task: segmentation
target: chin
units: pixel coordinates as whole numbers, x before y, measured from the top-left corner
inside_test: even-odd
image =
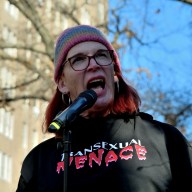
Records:
[[[95,104],[96,105],[102,107],[110,107],[114,101],[114,98],[110,97],[103,97],[99,98],[99,96]]]
[[[113,102],[108,102],[100,101],[102,102],[97,101],[96,102],[92,108],[91,107],[91,111],[95,112],[99,112],[99,113],[103,111],[109,111],[111,109],[112,105]]]
[[[107,107],[107,109],[94,109],[96,110],[90,109],[92,110],[87,111],[87,115],[85,115],[85,117],[89,118],[104,117],[108,115],[109,113],[110,115],[110,111]]]

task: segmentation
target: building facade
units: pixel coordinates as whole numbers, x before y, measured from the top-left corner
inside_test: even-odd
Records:
[[[35,66],[35,70],[39,70],[51,78],[53,74],[53,64],[48,58],[40,56],[31,51],[32,44],[37,50],[45,51],[42,38],[37,32],[37,28],[35,29],[32,22],[23,15],[20,10],[10,3],[12,1],[6,0],[0,0],[0,40],[1,44],[0,49],[0,126],[0,192],[12,192],[16,190],[17,185],[23,160],[27,153],[35,146],[39,143],[53,136],[52,134],[44,135],[41,129],[45,110],[48,102],[41,99],[30,98],[26,97],[33,91],[33,95],[39,94],[37,87],[50,87],[51,85],[44,80],[40,81],[36,84],[31,83],[29,88],[22,84],[28,82],[30,78],[38,79],[38,74],[31,69]],[[76,24],[84,24],[99,25],[107,22],[108,8],[108,2],[104,0],[82,0],[78,1],[72,0],[29,0],[28,2],[34,2],[34,8],[42,19],[44,25],[50,32],[53,37],[56,37],[61,30]],[[6,103],[4,99],[8,97],[11,98],[16,98],[14,102]],[[22,58],[29,62],[29,64],[25,66],[24,61],[14,60],[14,58]],[[20,49],[6,45],[15,45],[20,45]],[[22,49],[22,45],[29,46],[29,49]],[[23,99],[16,99],[24,95]],[[26,66],[27,66],[31,71],[26,70]],[[47,94],[51,95],[51,90]]]

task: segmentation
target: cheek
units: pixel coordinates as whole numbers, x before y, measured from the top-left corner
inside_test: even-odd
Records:
[[[109,70],[107,74],[108,77],[107,80],[108,78],[107,83],[108,81],[108,86],[112,89],[114,89],[115,78],[114,80],[115,76],[114,78],[114,71],[113,70]]]
[[[64,73],[65,79],[64,77],[65,81],[65,85],[69,90],[71,97],[76,97],[77,95],[80,91],[81,89],[82,91],[83,81],[83,77],[82,73],[81,73],[74,71],[65,71],[65,75]]]
[[[77,79],[79,78],[73,78],[72,76],[65,79],[67,80],[64,82],[66,82],[66,86],[71,90],[75,89],[74,88],[78,86],[78,82]]]
[[[63,74],[65,81],[66,85],[69,85],[67,86],[72,85],[70,84],[74,82],[76,78],[75,78],[77,74],[75,73],[76,72],[69,69],[67,67]]]

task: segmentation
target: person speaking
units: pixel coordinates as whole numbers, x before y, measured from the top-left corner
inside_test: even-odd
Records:
[[[65,177],[64,173],[68,170],[67,179],[67,191],[70,192],[145,192],[176,192],[187,191],[191,188],[192,174],[192,147],[179,130],[171,125],[156,120],[149,114],[140,111],[141,100],[135,88],[133,87],[123,78],[120,61],[116,51],[103,32],[94,26],[86,25],[78,25],[66,29],[62,31],[56,40],[54,59],[54,80],[56,84],[56,89],[54,94],[47,107],[43,124],[44,132],[54,132],[55,136],[39,144],[30,151],[25,158],[22,165],[20,177],[18,180],[17,192],[63,192],[65,187],[64,181]],[[57,145],[62,142],[65,135],[64,130],[69,130],[71,134],[69,156],[68,163],[64,164],[65,154],[63,148]],[[91,99],[90,106],[87,97],[87,90]]]

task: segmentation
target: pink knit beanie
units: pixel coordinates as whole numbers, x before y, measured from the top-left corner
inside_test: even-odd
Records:
[[[65,30],[60,34],[56,42],[55,52],[54,59],[55,70],[54,77],[55,82],[57,83],[59,75],[60,69],[62,65],[66,58],[68,51],[74,46],[79,43],[87,41],[93,41],[101,43],[108,49],[114,51],[115,63],[115,65],[117,65],[120,71],[120,64],[118,56],[116,52],[111,44],[106,38],[104,34],[98,29],[92,26],[86,25],[77,25],[79,26],[72,27]]]

